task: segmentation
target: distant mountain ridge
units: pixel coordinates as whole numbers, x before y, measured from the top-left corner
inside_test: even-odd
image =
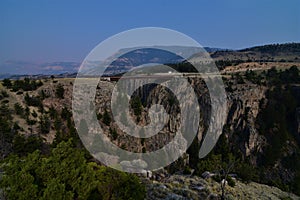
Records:
[[[256,46],[239,50],[237,51],[243,52],[248,51],[252,51],[266,53],[284,52],[295,53],[300,53],[300,43],[287,43],[283,44],[271,44],[259,46]]]
[[[193,55],[197,58],[197,54],[203,52],[203,49],[210,54],[211,58],[217,61],[222,60],[241,60],[245,62],[248,61],[283,62],[300,62],[300,43],[287,43],[283,44],[274,44],[258,46],[238,50],[204,47],[205,48],[191,47],[168,46],[169,50],[176,49],[177,55],[171,55],[170,52],[162,52],[159,46],[148,47],[141,49],[134,49],[125,55],[122,53],[132,49],[121,49],[115,54],[122,55],[117,59],[111,62],[109,68],[105,71],[106,75],[111,75],[123,73],[144,63],[162,63],[164,64],[182,62],[185,55]],[[77,73],[81,63],[75,62],[56,62],[38,63],[19,61],[6,61],[0,65],[0,79],[6,78],[15,75],[19,76],[20,75],[57,75],[61,74],[64,75]],[[103,61],[92,61],[88,74],[96,74],[97,66],[103,65]]]
[[[23,61],[12,61],[10,60],[3,63],[0,63],[0,78],[6,78],[11,76],[20,75],[51,75],[55,75],[67,73],[73,73],[77,72],[80,66],[80,63],[76,62],[51,62],[39,63]]]
[[[145,63],[173,64],[183,62],[187,57],[193,62],[200,62],[208,58],[203,54],[204,50],[209,53],[210,57],[216,61],[217,66],[223,68],[223,64],[230,63],[255,62],[300,62],[300,43],[288,43],[286,44],[279,44],[259,46],[239,50],[235,50],[204,47],[206,48],[171,46],[165,47],[155,46],[147,48],[135,49],[123,49],[118,52],[120,56],[109,64],[104,73],[107,76],[115,75],[124,73]],[[103,63],[98,66],[96,65],[85,72],[85,75],[91,76],[95,74],[100,74],[99,72],[100,66],[104,66]],[[223,62],[222,66],[218,65]],[[171,53],[176,51],[176,54]],[[235,61],[233,62],[227,62],[229,61]]]
[[[211,53],[211,57],[215,60],[241,60],[245,61],[274,62],[300,62],[300,43],[287,43],[283,44],[274,44],[258,46],[243,49],[232,51],[222,51],[224,50],[213,52]]]

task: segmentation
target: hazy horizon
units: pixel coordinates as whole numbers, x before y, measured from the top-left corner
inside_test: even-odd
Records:
[[[204,47],[231,49],[241,49],[254,46],[278,43],[300,42],[300,2],[295,0],[287,2],[261,1],[241,2],[236,0],[224,1],[193,1],[186,3],[179,1],[161,1],[141,2],[136,0],[127,2],[117,1],[102,2],[96,1],[83,2],[79,1],[39,1],[35,0],[27,1],[5,1],[0,1],[0,20],[2,27],[0,35],[0,73],[21,72],[22,67],[29,65],[29,73],[39,72],[36,66],[56,62],[72,62],[81,63],[91,50],[102,41],[113,35],[129,29],[141,27],[160,27],[172,29],[183,33],[191,37]],[[9,65],[13,62],[17,65]]]
[[[59,60],[51,62],[43,62],[23,60],[8,60],[1,63],[0,64],[0,75],[2,75],[5,79],[5,77],[9,77],[11,75],[36,75],[40,74],[47,75],[55,75],[67,73],[77,73],[79,68],[83,61],[77,61]],[[291,42],[287,43],[280,43],[264,44],[246,47],[242,49],[234,49],[226,48],[210,47],[206,46],[202,48],[209,48],[213,51],[217,50],[232,50],[234,51],[241,50],[254,47],[266,45],[283,44],[295,43],[300,44],[300,43],[296,42]],[[104,62],[104,60],[95,60],[92,62]],[[184,46],[187,47],[196,48],[198,47],[190,46]],[[117,51],[121,51],[124,49],[120,49]],[[153,46],[154,49],[157,46]]]

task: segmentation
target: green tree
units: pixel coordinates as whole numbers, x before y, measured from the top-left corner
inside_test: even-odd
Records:
[[[5,98],[9,97],[9,95],[7,91],[5,90],[1,90],[1,95],[4,99]]]
[[[26,138],[26,137],[20,134],[18,134],[14,137],[13,144],[13,152],[19,155],[19,156],[23,156],[33,152],[36,150],[41,149],[42,145],[42,139],[36,135],[30,135],[30,136]]]
[[[109,126],[111,122],[111,118],[108,112],[106,111],[108,110],[105,110],[103,116],[102,117],[102,121],[105,125]]]
[[[40,118],[40,130],[42,134],[46,134],[49,133],[51,126],[51,122],[47,115],[42,115]]]
[[[56,89],[55,93],[57,98],[63,99],[64,97],[64,93],[65,91],[63,85],[59,84],[58,84],[56,88]]]
[[[19,103],[15,103],[14,105],[14,109],[16,114],[22,116],[24,113],[24,109]]]
[[[141,200],[145,198],[145,188],[137,176],[114,170],[103,166],[99,166],[95,163],[87,161],[84,156],[85,152],[74,147],[72,140],[68,141],[59,143],[51,152],[50,156],[42,156],[40,152],[36,151],[21,158],[17,156],[11,156],[7,158],[2,166],[4,173],[0,182],[0,186],[3,191],[5,196],[8,200],[13,199],[69,199],[76,199],[80,200],[91,199],[101,199],[105,200],[118,199],[124,199]]]
[[[115,170],[110,168],[100,167],[100,171],[97,171],[97,176],[100,181],[100,184],[98,185],[98,189],[102,198],[102,199],[106,200],[115,199],[122,199],[135,200],[144,199],[145,197],[145,188],[141,183],[139,179],[134,175],[130,174],[127,174],[123,172],[118,172]]]
[[[116,140],[118,136],[118,134],[116,130],[116,129],[109,128],[109,130],[113,140]]]
[[[142,104],[141,100],[138,96],[134,96],[131,100],[131,106],[133,110],[135,115],[138,117],[141,115],[142,109]]]
[[[68,109],[67,107],[63,107],[61,113],[61,118],[66,120],[67,119],[71,117],[72,115],[72,114]]]
[[[10,156],[6,162],[7,164],[2,167],[2,170],[4,170],[5,174],[0,181],[0,185],[5,195],[6,199],[17,199],[21,200],[34,199],[32,200],[38,199],[38,186],[35,182],[35,177],[30,173],[33,171],[39,166],[39,162],[40,156],[39,152],[34,152],[36,153],[31,154],[24,160],[23,160],[16,156]]]
[[[203,172],[208,171],[212,172],[217,171],[221,168],[222,168],[222,155],[220,154],[216,155],[212,153],[210,153],[207,157],[199,161],[197,165],[197,172],[200,176]]]
[[[257,180],[257,171],[255,167],[249,164],[247,164],[249,163],[245,161],[243,162],[239,162],[236,166],[235,168],[237,173],[239,177],[240,178],[245,182],[249,182],[253,180]]]
[[[26,138],[22,135],[18,134],[14,137],[13,146],[13,151],[19,155],[23,154],[24,152],[25,147],[26,143]]]
[[[54,178],[49,181],[41,199],[42,200],[58,199],[65,200],[70,200],[74,199],[74,193],[71,191],[67,191],[66,188],[65,184],[60,183],[58,179]]]
[[[33,96],[29,96],[29,95],[30,94],[26,93],[24,98],[26,105],[30,106],[41,107],[42,107],[42,102],[40,98],[38,97]]]
[[[6,88],[11,88],[12,87],[12,83],[11,80],[6,78],[6,80],[5,78],[2,82],[3,86],[8,87]]]

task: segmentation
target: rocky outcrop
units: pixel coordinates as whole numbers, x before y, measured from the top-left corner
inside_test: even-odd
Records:
[[[264,99],[267,88],[263,86],[259,86],[252,84],[241,84],[235,86],[234,91],[230,93],[227,93],[228,113],[226,117],[226,124],[223,131],[231,141],[236,141],[245,157],[250,157],[253,164],[256,164],[256,152],[261,152],[265,142],[265,138],[258,133],[255,123],[256,118],[259,112],[260,102]],[[147,106],[143,108],[142,114],[138,123],[140,125],[146,125],[150,123],[150,118],[147,114],[152,104],[159,104],[163,105],[165,109],[170,116],[166,125],[158,134],[143,141],[143,145],[141,144],[141,140],[127,135],[124,131],[119,130],[117,125],[113,122],[112,127],[118,130],[119,137],[115,142],[116,144],[125,146],[130,150],[140,152],[144,146],[147,150],[152,151],[160,148],[172,140],[180,125],[180,109],[175,97],[165,88],[161,86],[154,87],[154,86],[149,85],[143,89],[137,90],[137,94],[141,97],[142,100]],[[197,94],[200,108],[200,121],[198,129],[198,138],[199,142],[204,138],[210,121],[211,113],[211,102],[208,90],[204,82],[199,78],[189,78],[190,83],[194,88],[195,93]],[[103,113],[104,109],[109,109],[110,103],[110,97],[109,93],[111,92],[108,88],[112,89],[112,83],[106,82],[103,85],[99,84],[99,90],[97,91],[96,102],[97,110],[101,113]],[[185,90],[184,86],[178,85],[177,90]],[[189,102],[189,96],[185,97],[185,102]],[[137,87],[133,84],[136,82],[131,82],[132,85],[126,87]],[[140,79],[136,84],[143,84]],[[217,120],[222,120],[220,116],[217,115]],[[182,106],[190,106],[190,104],[186,103]]]
[[[172,175],[159,182],[155,181],[147,181],[146,188],[147,186],[147,200],[167,200],[171,199],[176,200],[187,200],[191,199],[195,200],[206,199],[220,199],[221,194],[220,183],[216,182],[211,179],[203,179],[199,177],[194,176],[190,176]],[[226,191],[225,193],[226,199],[275,199],[300,199],[296,195],[281,191],[281,190],[275,187],[271,187],[266,185],[255,183],[254,182],[246,184],[239,181],[235,180],[235,186],[233,187],[226,185]]]
[[[159,149],[173,140],[180,127],[180,122],[181,118],[180,113],[181,109],[193,110],[189,95],[182,95],[183,104],[179,105],[179,102],[169,89],[160,85],[144,84],[148,82],[142,79],[138,79],[130,82],[125,86],[132,90],[139,85],[146,85],[135,91],[136,95],[140,96],[143,104],[142,111],[138,121],[136,116],[133,115],[131,110],[131,116],[127,116],[128,119],[133,119],[135,123],[141,126],[149,125],[151,121],[149,113],[152,105],[157,104],[162,105],[168,114],[167,122],[163,128],[155,135],[151,137],[143,139],[137,138],[127,134],[126,131],[122,130],[114,120],[120,118],[124,117],[124,113],[120,112],[115,115],[111,115],[112,121],[110,126],[105,125],[100,118],[99,121],[104,131],[114,144],[133,152],[152,151]],[[259,86],[252,84],[240,84],[235,86],[233,92],[227,93],[227,103],[228,111],[227,116],[222,116],[219,111],[212,120],[221,121],[223,117],[226,122],[223,132],[230,141],[237,144],[245,157],[249,157],[252,163],[256,165],[257,159],[257,152],[261,152],[265,142],[265,138],[258,133],[255,123],[256,118],[259,112],[259,107],[267,88],[263,86]],[[198,77],[189,77],[188,79],[194,90],[198,98],[200,119],[197,137],[200,143],[206,135],[207,130],[211,119],[211,101],[208,89],[204,81]],[[96,112],[103,115],[105,109],[111,113],[111,95],[114,88],[114,82],[105,81],[101,81],[97,88],[95,102]],[[178,84],[175,88],[175,92],[185,92],[186,88],[185,84]],[[189,119],[193,124],[195,110],[190,113]],[[152,120],[159,121],[159,115],[152,115]],[[117,131],[117,137],[112,138],[111,130]],[[180,145],[187,145],[184,141],[182,144],[177,144],[179,149],[184,148]]]
[[[256,157],[254,156],[257,152],[261,152],[263,147],[265,143],[265,138],[258,133],[255,121],[260,110],[260,103],[265,97],[266,87],[248,84],[249,85],[237,85],[235,90],[232,93],[228,93],[229,100],[228,103],[230,108],[228,113],[226,126],[228,130],[226,130],[229,137],[236,142],[239,146],[243,153],[245,157],[250,157],[251,162],[254,164],[256,163]]]

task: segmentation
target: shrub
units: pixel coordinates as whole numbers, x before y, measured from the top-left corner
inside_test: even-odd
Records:
[[[222,156],[220,154],[216,155],[212,154],[209,154],[207,157],[199,161],[197,165],[197,174],[200,175],[204,172],[207,171],[213,172],[214,171],[219,170],[222,166]]]
[[[71,117],[72,115],[72,114],[68,109],[67,107],[63,107],[63,108],[61,112],[61,118],[63,119],[67,119]]]
[[[41,149],[42,145],[42,139],[36,135],[32,135],[27,138],[25,136],[18,134],[14,137],[13,145],[13,149],[14,153],[18,154],[19,156],[23,156],[33,152],[36,150]]]
[[[9,102],[10,101],[6,99],[1,102],[3,104],[8,104]]]
[[[47,115],[44,115],[40,117],[40,130],[42,134],[46,134],[49,133],[51,125],[51,121],[49,119]]]
[[[18,115],[23,116],[24,112],[24,108],[18,103],[15,103],[14,105],[15,113]]]
[[[64,87],[60,84],[58,84],[56,88],[56,89],[55,93],[57,98],[63,99],[64,97],[64,91],[65,93]]]
[[[35,118],[38,116],[35,110],[32,110],[34,111],[30,114]]]
[[[190,172],[192,172],[190,167],[186,166],[183,171],[183,174],[188,175],[192,173]]]
[[[142,103],[140,98],[136,96],[134,96],[131,100],[131,104],[130,104],[133,110],[135,115],[138,117],[141,115],[142,109]]]
[[[38,150],[23,157],[15,156],[11,156],[6,159],[2,169],[6,174],[0,179],[0,185],[7,200],[14,199],[30,199],[34,200],[41,199],[98,199],[107,200],[114,199],[143,200],[145,197],[145,187],[135,175],[117,171],[103,166],[98,166],[96,163],[88,162],[84,156],[84,152],[74,147],[73,143],[70,139],[68,142],[62,142],[52,149],[51,154],[47,156],[42,156]],[[26,139],[20,135],[19,139],[20,147],[26,146]]]
[[[228,176],[226,180],[227,180],[229,186],[234,187],[235,185],[235,181],[231,178],[233,177]]]
[[[9,97],[9,93],[8,95],[7,91],[3,90],[1,92],[2,97],[6,98]]]
[[[8,88],[11,88],[12,87],[12,83],[11,80],[6,78],[6,80],[5,78],[2,82],[2,85]]]
[[[27,92],[24,98],[25,102],[28,106],[40,107],[42,106],[42,102],[40,98],[38,97],[33,96],[29,96],[29,95]]]
[[[108,126],[108,124],[109,126],[111,122],[111,118],[108,112],[107,111],[106,109],[102,117],[102,122],[106,125]]]
[[[14,92],[16,92],[20,90],[27,91],[31,91],[35,90],[39,87],[43,85],[41,81],[30,80],[29,78],[25,78],[24,80],[18,80],[14,81],[11,87]]]
[[[113,140],[116,140],[118,136],[118,134],[116,130],[111,128],[108,130],[110,130],[110,134],[111,134]]]
[[[238,175],[238,177],[242,179],[245,182],[250,182],[252,180],[257,180],[257,173],[255,168],[251,165],[246,162],[243,162],[239,163],[236,167],[236,171]]]

